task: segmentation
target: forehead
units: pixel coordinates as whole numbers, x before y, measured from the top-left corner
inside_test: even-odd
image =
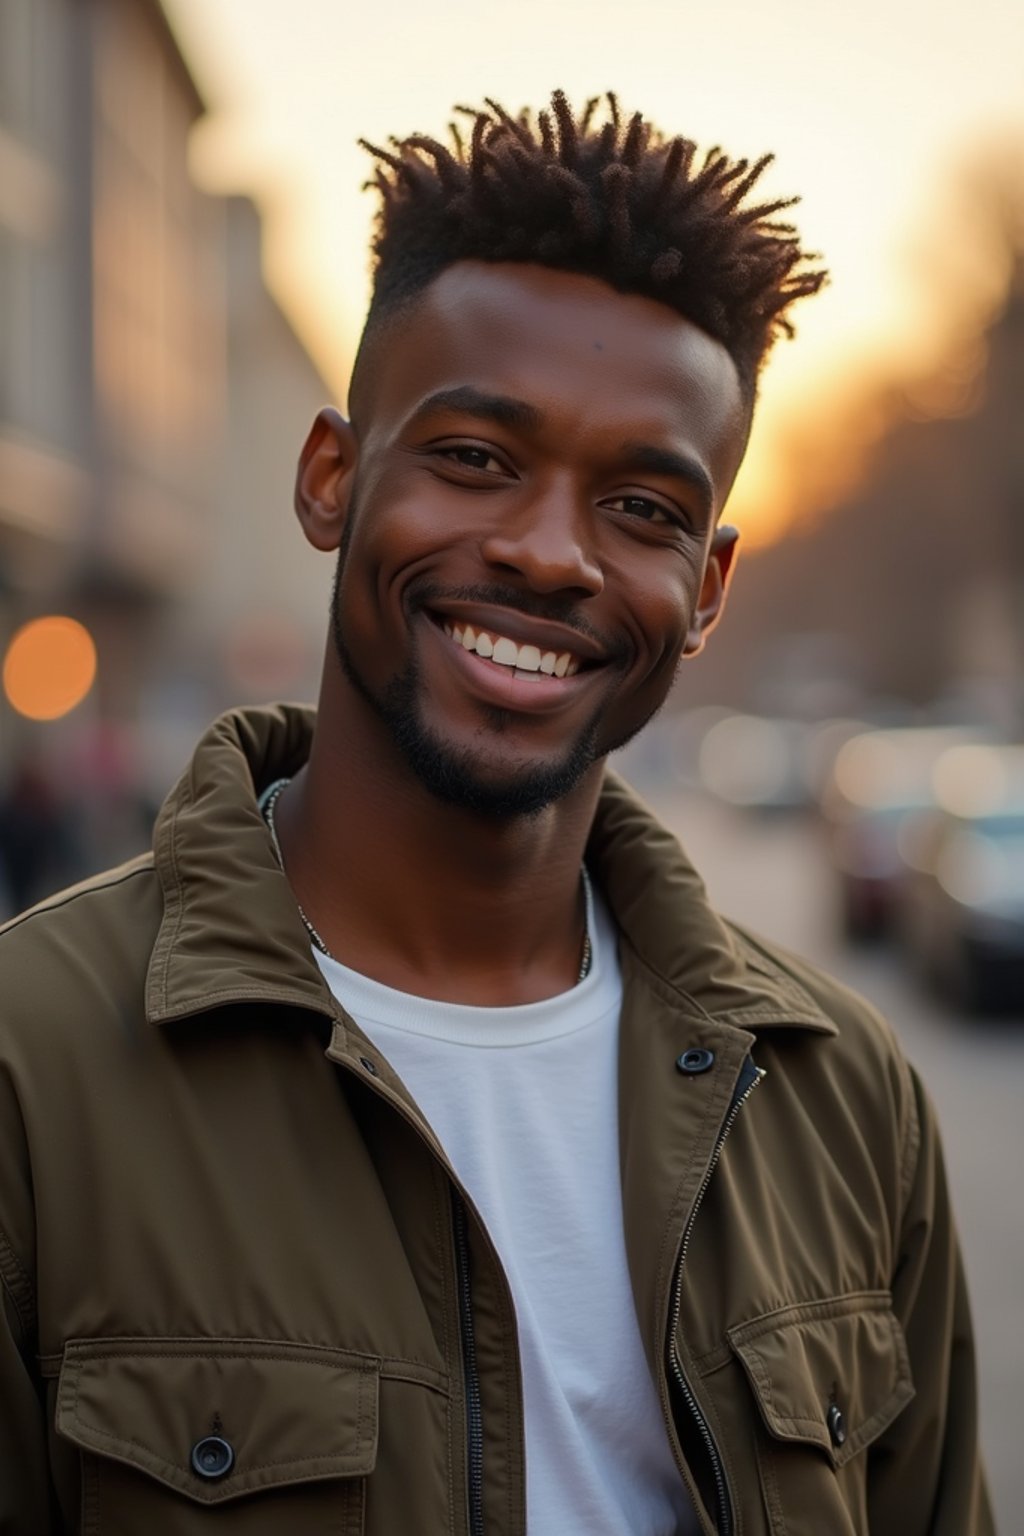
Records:
[[[371,421],[390,435],[435,392],[467,385],[530,402],[559,433],[650,439],[652,434],[700,453],[717,479],[731,480],[743,451],[747,412],[735,366],[723,346],[668,306],[642,296],[621,294],[599,279],[537,266],[466,261],[450,266],[382,331],[373,365]]]

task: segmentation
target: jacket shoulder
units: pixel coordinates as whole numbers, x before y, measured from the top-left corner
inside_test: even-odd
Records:
[[[141,994],[162,911],[162,894],[151,854],[146,854],[55,894],[0,926],[0,1041],[29,1028],[34,1033],[63,1017],[81,1021],[118,999]]]

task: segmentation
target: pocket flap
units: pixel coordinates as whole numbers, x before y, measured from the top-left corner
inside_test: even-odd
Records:
[[[768,1431],[778,1439],[811,1442],[826,1452],[839,1467],[871,1442],[892,1422],[914,1393],[905,1341],[888,1292],[869,1292],[783,1309],[729,1330],[729,1343],[745,1368]]]
[[[376,1460],[379,1360],[330,1349],[247,1340],[171,1339],[74,1340],[66,1346],[58,1388],[56,1426],[59,1433],[90,1452],[129,1464],[193,1499],[209,1505],[293,1483],[369,1474]],[[212,1437],[219,1442],[206,1475],[193,1466],[193,1450]]]

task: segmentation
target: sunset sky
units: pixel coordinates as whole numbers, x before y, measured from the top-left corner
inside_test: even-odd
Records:
[[[823,254],[833,276],[829,291],[797,313],[798,340],[779,346],[766,374],[755,437],[730,510],[754,536],[765,535],[800,492],[793,479],[803,437],[808,438],[807,473],[813,475],[814,420],[827,401],[841,402],[858,380],[885,369],[923,371],[945,343],[947,244],[969,248],[970,231],[942,224],[952,185],[972,144],[1024,137],[1024,10],[1018,0],[862,0],[857,8],[800,0],[710,0],[700,7],[689,0],[519,0],[514,6],[381,0],[373,5],[312,0],[167,0],[167,8],[211,112],[193,144],[195,174],[211,190],[250,192],[267,215],[266,260],[269,279],[340,398],[368,297],[367,246],[374,198],[360,191],[368,161],[354,141],[421,130],[443,136],[452,104],[495,96],[511,108],[544,103],[556,84],[578,102],[609,87],[664,128],[753,157],[769,149],[778,155],[765,189],[802,195],[796,218],[807,245]]]

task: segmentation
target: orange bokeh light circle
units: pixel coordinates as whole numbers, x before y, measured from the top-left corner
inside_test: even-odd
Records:
[[[66,616],[50,615],[31,620],[16,632],[9,644],[3,663],[3,688],[9,704],[21,714],[34,720],[54,720],[66,714],[85,698],[95,678],[97,663],[96,650],[92,637],[82,624]]]

